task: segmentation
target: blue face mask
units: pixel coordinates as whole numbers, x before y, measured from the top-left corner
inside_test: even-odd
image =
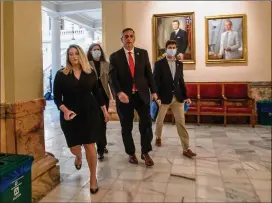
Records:
[[[101,55],[101,51],[100,50],[96,50],[91,52],[94,59],[95,58],[99,58]]]
[[[173,57],[171,56],[175,56],[177,51],[177,49],[167,49],[166,52],[167,55]]]

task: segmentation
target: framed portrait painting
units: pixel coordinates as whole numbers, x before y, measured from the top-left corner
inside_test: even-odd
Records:
[[[177,44],[177,52],[176,57],[184,63],[195,63],[195,44],[194,21],[194,12],[187,12],[185,13],[159,14],[153,15],[153,57],[154,61],[156,61],[164,57],[165,57],[165,43],[169,40],[175,40]]]
[[[205,17],[205,26],[206,46],[205,50],[206,54],[206,63],[247,63],[247,43],[246,16],[243,14],[236,14],[234,15],[229,15],[213,16]]]

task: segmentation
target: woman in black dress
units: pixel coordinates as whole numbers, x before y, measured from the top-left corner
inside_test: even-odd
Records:
[[[81,47],[72,44],[67,51],[67,58],[66,67],[57,72],[54,82],[54,101],[60,112],[60,123],[66,139],[67,144],[73,154],[76,156],[75,161],[75,167],[79,170],[82,164],[82,157],[81,146],[83,145],[86,153],[86,157],[90,171],[90,192],[95,194],[98,190],[96,176],[97,156],[95,146],[96,141],[103,130],[102,121],[98,118],[101,118],[100,113],[100,106],[103,111],[105,122],[109,121],[109,117],[103,99],[100,94],[98,87],[98,84],[95,72],[91,68],[88,62],[88,60]]]
[[[96,73],[98,79],[98,83],[99,89],[103,98],[105,102],[105,105],[108,111],[109,105],[109,101],[112,100],[112,96],[111,91],[109,85],[109,62],[106,61],[104,53],[100,45],[95,43],[89,47],[89,49],[87,55],[90,64],[93,69]],[[99,161],[104,159],[104,153],[108,153],[108,151],[106,147],[107,143],[106,132],[106,123],[104,117],[103,111],[101,111],[102,123],[104,131],[103,132],[99,137],[99,138],[96,144],[97,144],[97,149],[98,157]]]

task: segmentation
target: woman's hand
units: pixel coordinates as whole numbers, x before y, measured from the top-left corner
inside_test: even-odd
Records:
[[[74,116],[76,116],[75,112],[72,111],[68,109],[64,111],[64,118],[66,121],[71,120],[72,120]]]
[[[70,110],[64,105],[63,104],[59,107],[60,109],[64,114],[64,119],[68,121],[69,120],[73,119],[76,115],[76,113]]]
[[[108,122],[110,120],[109,115],[107,111],[103,111],[105,120],[103,121]]]
[[[109,120],[109,115],[105,105],[103,106],[101,106],[101,108],[103,112],[105,120],[103,121],[108,122]]]

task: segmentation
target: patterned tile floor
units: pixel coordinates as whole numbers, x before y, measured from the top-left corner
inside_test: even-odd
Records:
[[[120,133],[120,125],[118,121],[109,122],[107,133],[109,153],[103,162],[99,162],[97,174],[100,191],[94,195],[89,194],[89,172],[86,159],[83,159],[83,167],[79,172],[73,167],[74,158],[67,147],[59,125],[58,112],[53,104],[49,101],[45,113],[45,132],[46,150],[52,153],[58,158],[61,172],[61,184],[39,202],[271,202],[271,127],[258,125],[255,129],[248,126],[226,126],[204,125],[198,126],[191,124],[187,125],[190,138],[191,149],[197,153],[197,158],[189,159],[181,155],[182,150],[175,126],[170,124],[165,124],[163,131],[162,148],[153,145],[152,157],[155,163],[154,167],[146,168],[142,160],[137,166],[129,164],[124,149]],[[140,143],[138,126],[135,122],[133,133],[138,158],[140,158]],[[169,175],[174,172],[186,176],[195,177],[195,181]]]

